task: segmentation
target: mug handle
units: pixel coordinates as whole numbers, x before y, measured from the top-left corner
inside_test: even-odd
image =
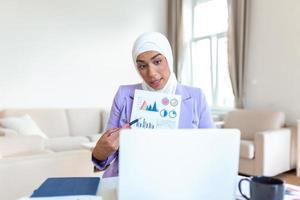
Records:
[[[250,185],[250,180],[246,178],[244,178],[240,180],[238,186],[239,191],[242,196],[243,197],[248,200],[250,200],[250,197],[248,197],[244,194],[242,192],[242,182],[244,181],[248,181]]]

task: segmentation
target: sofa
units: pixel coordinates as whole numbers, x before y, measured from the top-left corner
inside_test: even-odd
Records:
[[[100,138],[101,134],[100,134],[106,127],[109,112],[107,110],[99,108],[78,108],[76,109],[8,109],[0,111],[0,135],[19,135],[16,130],[9,128],[3,126],[3,121],[1,125],[1,119],[15,120],[21,119],[25,116],[30,117],[31,123],[35,123],[37,127],[44,135],[38,134],[45,138],[45,144],[47,149],[57,152],[69,150],[82,149],[82,143],[95,142]],[[19,126],[23,125],[20,123],[16,123],[12,125],[12,121],[9,125],[18,127],[13,127],[18,130]],[[36,130],[34,128],[26,127],[23,129],[33,129],[32,133]],[[16,119],[10,119],[12,118],[18,118]],[[27,133],[29,136],[31,133]]]
[[[46,149],[44,138],[35,135],[31,136],[0,136],[0,199],[11,200],[15,200],[21,197],[27,197],[45,180],[49,177],[72,176],[94,176],[93,165],[91,161],[91,152],[87,150],[73,150],[56,152]]]
[[[0,111],[0,199],[11,200],[30,195],[47,177],[72,176],[95,176],[93,163],[91,161],[91,151],[85,148],[83,144],[97,141],[100,137],[103,130],[105,130],[108,117],[108,111],[100,108],[80,108],[76,109],[8,109]]]
[[[285,114],[281,112],[258,110],[249,110],[241,109],[229,112],[225,117],[223,127],[226,128],[238,128],[241,132],[240,156],[239,169],[239,173],[247,175],[254,175],[258,176],[262,175],[267,176],[274,176],[278,174],[289,170],[295,168],[296,134],[293,129],[285,127]]]

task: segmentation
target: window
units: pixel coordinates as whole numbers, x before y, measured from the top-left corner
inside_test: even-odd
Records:
[[[204,91],[209,105],[212,109],[212,111],[224,111],[234,107],[234,97],[230,80],[228,68],[227,43],[227,18],[228,20],[227,0],[195,0],[193,6],[193,26],[191,46],[192,56],[192,81],[194,86],[199,87]]]

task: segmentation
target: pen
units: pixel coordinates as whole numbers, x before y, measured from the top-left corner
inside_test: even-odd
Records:
[[[139,119],[140,119],[142,118],[138,118],[134,120],[129,123],[129,126],[131,126],[139,121]],[[107,136],[110,136],[114,133],[118,131],[119,129],[116,130],[108,134],[110,135]]]
[[[134,120],[129,123],[129,126],[131,126],[139,121],[140,118],[138,118]]]

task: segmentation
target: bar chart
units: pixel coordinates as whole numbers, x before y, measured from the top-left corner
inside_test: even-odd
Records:
[[[136,124],[136,127],[140,128],[149,129],[154,129],[155,128],[154,124],[150,123],[152,122],[148,122],[144,119],[146,118],[144,118],[140,119]]]

